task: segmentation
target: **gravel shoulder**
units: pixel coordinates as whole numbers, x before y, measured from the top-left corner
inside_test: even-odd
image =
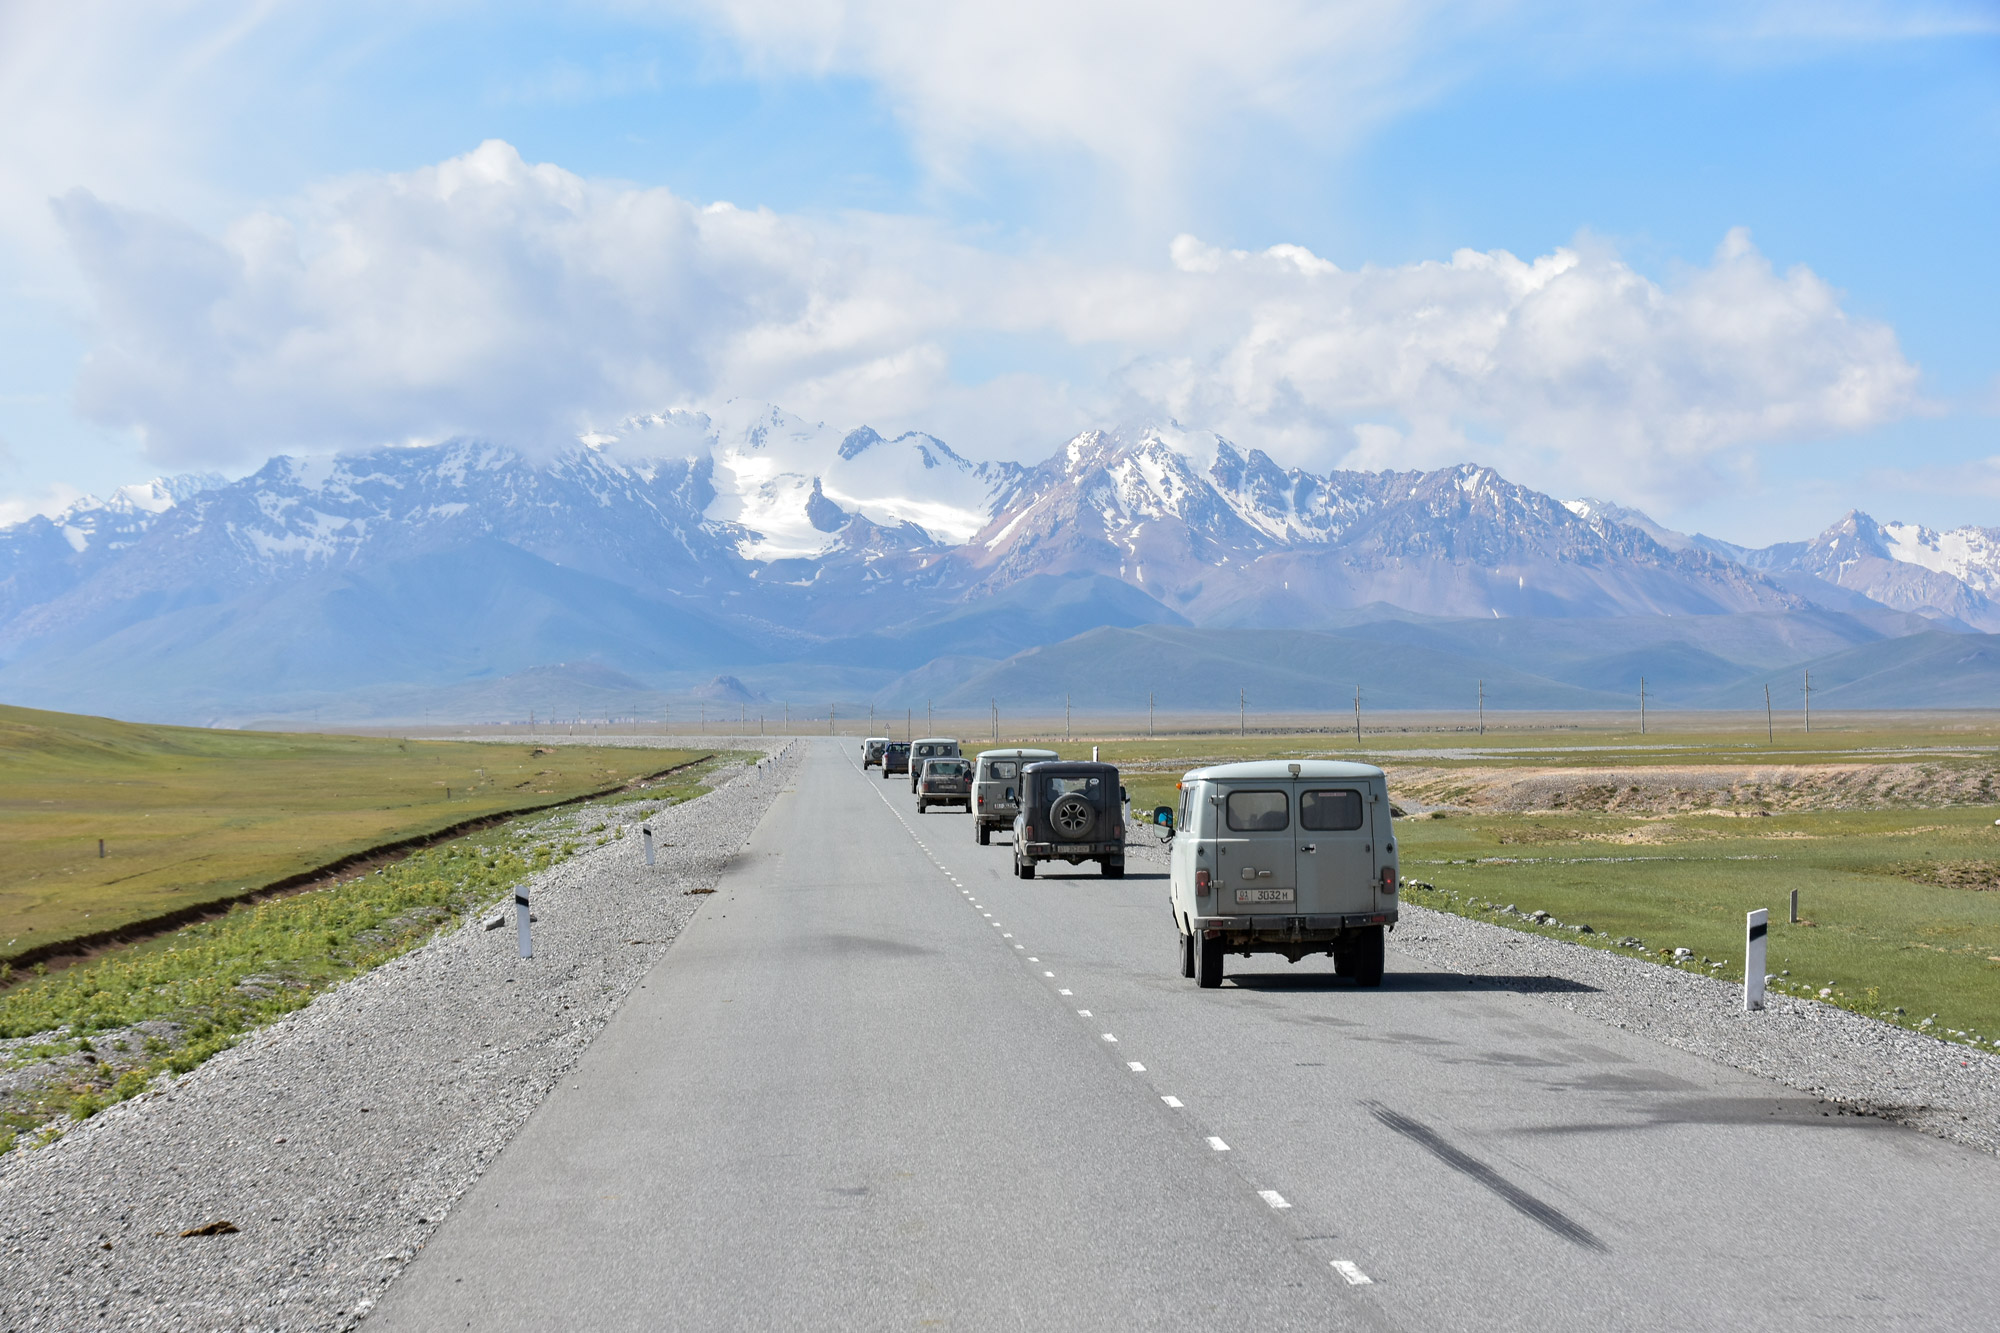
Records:
[[[645,868],[637,832],[583,851],[531,880],[536,957],[520,960],[512,927],[488,932],[476,918],[252,1036],[163,1089],[111,1107],[49,1147],[0,1158],[0,1330],[100,1328],[335,1329],[353,1327],[671,945],[750,834],[794,770],[797,753],[776,739],[711,737],[713,747],[775,754],[770,765],[717,774],[717,789],[652,817],[658,865]],[[586,805],[551,816],[546,825],[573,835],[605,817]],[[183,1232],[220,1221],[235,1231],[184,1238]]]
[[[1984,1151],[2000,1153],[2000,1056],[1932,1038],[1834,1006],[1780,994],[1768,994],[1764,1012],[1744,1013],[1741,986],[1554,938],[1406,904],[1390,940],[1391,952],[1458,975],[1494,977],[1496,985],[1819,1097],[1847,1112],[1877,1116]],[[1163,847],[1135,846],[1132,856],[1166,867]]]

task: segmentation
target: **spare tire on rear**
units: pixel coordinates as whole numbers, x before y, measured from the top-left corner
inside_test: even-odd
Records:
[[[1057,799],[1050,808],[1049,817],[1055,841],[1077,842],[1087,840],[1096,822],[1097,813],[1091,802],[1079,793],[1071,792]]]

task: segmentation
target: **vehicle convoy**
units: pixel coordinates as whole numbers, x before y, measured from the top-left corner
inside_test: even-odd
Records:
[[[970,809],[972,764],[963,758],[933,758],[925,761],[919,778],[917,808],[920,814],[927,813],[931,806],[953,806]]]
[[[925,761],[937,758],[962,758],[959,741],[949,738],[919,738],[910,747],[909,769],[912,793],[916,791],[919,778]]]
[[[872,737],[864,740],[862,758],[864,772],[868,768],[881,764],[884,750],[889,742],[886,737]]]
[[[1033,879],[1038,862],[1060,860],[1076,864],[1097,859],[1105,877],[1123,877],[1125,866],[1124,792],[1115,766],[1099,762],[1054,760],[1031,763],[1022,769],[1019,791],[1020,808],[1014,822],[1014,860],[1017,877]]]
[[[882,777],[886,780],[892,773],[907,773],[910,769],[910,744],[906,742],[889,741],[885,744],[881,761]]]
[[[1321,760],[1236,762],[1191,771],[1182,778],[1178,825],[1171,830],[1169,900],[1180,939],[1182,973],[1207,989],[1221,984],[1224,954],[1278,953],[1296,963],[1308,953],[1331,954],[1337,973],[1365,986],[1379,986],[1384,968],[1385,933],[1398,919],[1398,863],[1384,770],[1368,765]]]
[[[983,751],[975,757],[972,810],[976,843],[988,846],[993,831],[1011,829],[1020,805],[1018,794],[1022,767],[1027,764],[1058,759],[1058,754],[1053,750],[1023,748]]]

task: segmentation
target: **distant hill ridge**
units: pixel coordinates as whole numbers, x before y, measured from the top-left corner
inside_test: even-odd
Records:
[[[931,435],[827,428],[767,407],[733,405],[721,412],[648,415],[540,458],[474,441],[270,462],[247,478],[170,477],[0,530],[0,691],[43,707],[118,707],[158,717],[290,713],[344,699],[475,698],[495,682],[577,663],[609,672],[575,687],[700,694],[727,676],[739,700],[803,690],[868,699],[911,673],[961,686],[1017,654],[1092,631],[1159,626],[1209,635],[1258,630],[1354,637],[1354,627],[1440,620],[1596,624],[1584,659],[1606,664],[1591,682],[1541,673],[1582,704],[1615,694],[1616,642],[1651,617],[1840,621],[1840,650],[1925,630],[2000,630],[2000,529],[1933,530],[1851,514],[1813,540],[1754,550],[1667,530],[1636,511],[1598,500],[1559,501],[1471,463],[1432,471],[1308,473],[1212,434],[1165,427],[1080,434],[1038,466],[971,462]],[[1702,645],[1691,630],[1677,638],[1685,671],[1722,673],[1745,662]]]

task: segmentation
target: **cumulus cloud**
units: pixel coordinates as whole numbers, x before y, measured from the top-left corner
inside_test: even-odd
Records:
[[[1104,266],[985,250],[926,221],[870,215],[821,221],[685,200],[668,191],[586,180],[495,142],[433,168],[343,181],[211,236],[77,192],[59,203],[60,220],[97,295],[98,332],[78,393],[91,417],[140,431],[163,463],[243,462],[271,451],[472,434],[535,447],[644,411],[752,397],[836,422],[929,428],[977,452],[1046,453],[1061,428],[1169,417],[1305,463],[1405,466],[1479,457],[1543,484],[1670,497],[1696,491],[1749,445],[1863,429],[1913,410],[1917,376],[1888,327],[1846,314],[1835,291],[1806,268],[1777,273],[1740,231],[1726,237],[1709,263],[1663,285],[1591,243],[1524,260],[1501,250],[1397,267],[1344,270],[1298,246],[1227,252],[1181,236],[1156,266]],[[978,336],[1029,341],[1048,350],[1054,366],[966,380],[950,349]]]

